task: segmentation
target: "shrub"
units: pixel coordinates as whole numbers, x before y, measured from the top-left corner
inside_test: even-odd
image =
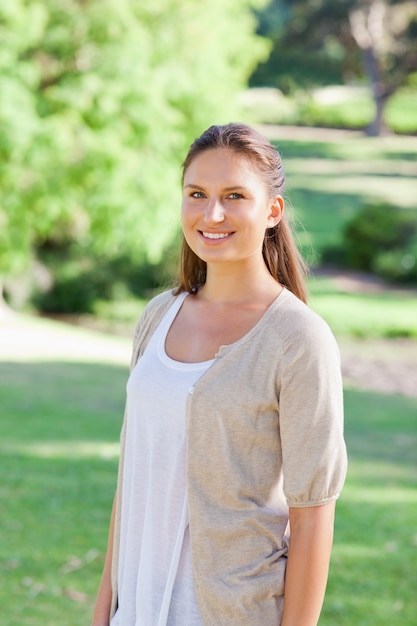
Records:
[[[38,289],[32,298],[32,302],[40,312],[63,314],[69,313],[76,314],[93,313],[95,304],[97,300],[105,301],[129,299],[133,296],[146,298],[160,283],[159,266],[150,264],[144,261],[135,263],[129,256],[123,255],[110,259],[93,255],[84,255],[73,248],[66,254],[57,254],[43,257],[43,263],[48,269],[51,276],[51,283],[47,289]]]
[[[407,282],[417,284],[417,237],[413,238],[411,245],[402,250],[395,250],[378,254],[374,263],[375,272],[388,280],[398,282]]]
[[[415,211],[405,210],[386,203],[371,203],[365,205],[346,226],[343,232],[343,255],[344,263],[350,268],[373,272],[389,280],[413,282],[417,280],[417,223]]]

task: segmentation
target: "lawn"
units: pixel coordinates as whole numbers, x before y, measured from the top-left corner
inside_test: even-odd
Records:
[[[127,370],[118,365],[58,362],[15,363],[0,363],[0,399],[2,414],[0,438],[2,462],[1,535],[6,541],[2,540],[0,601],[7,626],[71,626],[88,623],[99,571],[102,564],[108,520],[117,469],[117,441],[123,407],[123,392]]]
[[[296,221],[299,242],[305,256],[315,265],[319,264],[323,248],[340,246],[343,227],[360,209],[366,202],[381,201],[413,211],[417,221],[417,141],[415,137],[393,137],[369,138],[356,135],[346,136],[341,140],[334,139],[330,133],[326,139],[326,131],[317,139],[288,138],[286,131],[280,138],[278,130],[274,132],[274,141],[282,155],[286,177],[286,196],[289,208]]]
[[[417,292],[413,290],[406,290],[402,291],[383,289],[373,292],[370,288],[368,293],[357,293],[341,289],[338,285],[337,279],[312,275],[308,283],[310,299],[309,303],[328,323],[336,335],[367,339],[384,338],[406,338],[417,339]]]
[[[300,90],[292,95],[286,96],[276,88],[251,88],[240,94],[240,100],[243,116],[251,122],[321,127],[363,129],[367,127],[373,119],[375,114],[375,106],[370,89],[365,86],[334,85],[320,88],[308,92]],[[417,130],[417,92],[416,88],[409,87],[400,89],[388,100],[384,115],[384,120],[387,126],[391,131],[402,134],[415,134]]]
[[[321,626],[380,626],[413,625],[417,611],[417,599],[415,593],[415,567],[417,549],[417,400],[360,392],[351,389],[346,391],[346,436],[350,461],[347,483],[338,504],[335,542],[328,591]]]
[[[103,561],[110,507],[116,478],[118,437],[123,409],[128,357],[126,340],[106,337],[86,330],[68,329],[57,323],[22,320],[23,339],[30,336],[39,343],[30,349],[28,340],[14,354],[3,340],[0,364],[0,401],[2,418],[0,423],[1,475],[1,503],[0,520],[2,541],[0,602],[7,626],[71,626],[88,623]],[[331,574],[321,626],[386,626],[415,624],[417,605],[415,594],[415,563],[417,555],[417,399],[368,393],[346,389],[346,436],[350,459],[347,482],[339,503]],[[42,348],[46,337],[50,337],[49,355]]]

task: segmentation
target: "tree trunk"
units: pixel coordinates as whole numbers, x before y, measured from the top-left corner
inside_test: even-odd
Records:
[[[373,121],[369,125],[366,130],[367,135],[374,137],[389,134],[388,128],[384,121],[384,116],[383,118],[387,97],[384,95],[380,95],[373,92],[373,95],[376,108],[376,112]]]
[[[370,80],[372,93],[376,109],[374,118],[370,125],[367,128],[367,135],[372,136],[378,136],[388,133],[388,129],[384,121],[383,116],[385,107],[388,97],[387,90],[380,80],[380,74],[376,57],[372,48],[363,48],[364,65],[367,73]]]
[[[364,68],[369,80],[376,108],[375,118],[368,127],[366,132],[370,136],[378,136],[387,132],[388,129],[384,123],[383,116],[385,105],[388,98],[388,91],[381,79],[381,75],[377,53],[379,40],[383,31],[383,19],[385,12],[385,5],[384,0],[370,0],[365,7],[353,10],[349,14],[349,21],[352,35],[358,45],[362,51],[364,63]]]

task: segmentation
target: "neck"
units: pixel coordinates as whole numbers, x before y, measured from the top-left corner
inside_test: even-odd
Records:
[[[274,299],[283,287],[273,278],[264,264],[260,265],[256,267],[246,266],[242,272],[242,267],[230,265],[215,264],[208,265],[206,281],[200,292],[200,297],[205,300],[215,303],[242,303],[255,300]]]

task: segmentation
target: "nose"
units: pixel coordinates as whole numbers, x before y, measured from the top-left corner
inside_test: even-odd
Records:
[[[208,203],[206,207],[204,218],[205,218],[206,223],[210,223],[215,224],[223,222],[225,218],[224,213],[224,209],[221,203],[217,198],[212,198]]]

